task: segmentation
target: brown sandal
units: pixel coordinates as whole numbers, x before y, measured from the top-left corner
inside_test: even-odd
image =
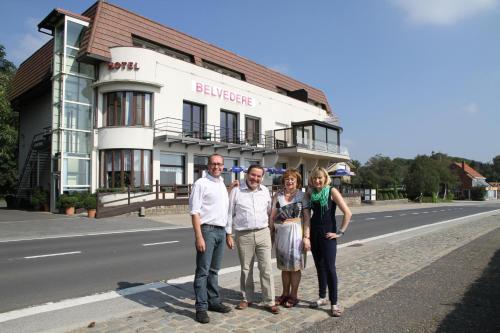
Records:
[[[289,296],[284,306],[287,308],[291,308],[297,305],[299,302],[298,298],[293,297]]]
[[[252,305],[252,302],[250,302],[243,300],[244,301],[240,301],[240,302],[236,307],[237,310],[244,310],[248,308],[248,307]]]
[[[288,296],[286,295],[282,295],[278,297],[276,301],[276,304],[279,305],[285,306],[288,300]]]

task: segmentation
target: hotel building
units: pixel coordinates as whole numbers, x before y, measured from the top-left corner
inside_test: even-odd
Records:
[[[264,184],[272,185],[275,169],[298,168],[306,180],[309,171],[316,165],[325,166],[350,160],[347,149],[341,145],[341,128],[323,92],[233,53],[177,31],[107,2],[98,1],[80,15],[61,9],[55,9],[38,24],[38,31],[51,35],[52,39],[21,64],[14,79],[11,102],[20,115],[19,166],[20,177],[19,196],[28,195],[37,185],[50,190],[52,211],[56,197],[65,192],[131,187],[146,189],[158,181],[162,185],[191,184],[202,175],[209,155],[216,152],[224,156],[226,171],[223,176],[228,181],[242,175],[241,170],[256,162],[269,169]]]

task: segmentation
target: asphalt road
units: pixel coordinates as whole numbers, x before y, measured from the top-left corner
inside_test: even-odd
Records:
[[[306,333],[324,332],[368,332],[372,333],[401,332],[436,332],[440,333],[457,332],[500,332],[500,251],[497,247],[500,243],[500,228],[491,232],[454,251],[421,270],[405,278],[394,285],[348,309],[342,318],[331,318],[315,324],[302,332]]]
[[[161,280],[165,280],[193,274],[195,257],[193,245],[193,234],[191,229],[175,229],[105,235],[99,235],[32,240],[12,242],[0,242],[0,313],[29,306],[102,292]],[[478,213],[497,208],[496,206],[451,206],[374,213],[358,214],[354,216],[351,226],[342,241],[345,242],[362,239],[414,227]],[[223,268],[239,265],[236,251],[227,251],[223,263]]]

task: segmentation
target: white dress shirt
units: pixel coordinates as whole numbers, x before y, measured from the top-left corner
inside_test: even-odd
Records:
[[[216,178],[207,173],[205,177],[199,178],[193,185],[192,191],[189,200],[190,215],[199,214],[200,216],[201,225],[205,224],[226,227],[227,223],[228,201],[228,193],[222,177],[218,177]]]
[[[238,231],[267,228],[269,224],[269,215],[271,207],[271,199],[269,191],[265,186],[261,185],[254,191],[249,188],[245,181],[239,187],[235,188],[231,191],[229,200],[228,223],[226,229],[226,234],[232,234],[233,228]]]

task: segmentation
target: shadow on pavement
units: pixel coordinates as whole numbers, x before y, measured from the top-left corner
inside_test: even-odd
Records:
[[[440,323],[436,332],[442,333],[449,332],[500,332],[500,250],[498,250],[492,258],[487,267],[483,272],[480,278],[473,283],[463,297],[461,303],[457,304],[455,310],[448,314],[446,318]]]

